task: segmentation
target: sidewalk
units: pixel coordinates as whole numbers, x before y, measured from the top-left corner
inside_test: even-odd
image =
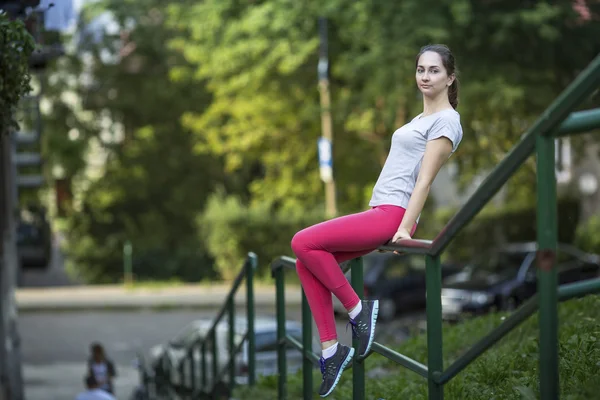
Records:
[[[223,305],[226,297],[230,290],[230,284],[207,285],[186,285],[160,288],[128,287],[120,285],[78,286],[43,288],[26,288],[18,289],[15,294],[18,310],[22,312],[33,311],[63,311],[115,309],[137,309],[152,308],[156,309],[171,308],[217,308]],[[275,306],[275,286],[255,285],[254,292],[256,306]],[[301,292],[299,287],[286,287],[286,305],[301,305]],[[235,299],[236,306],[244,306],[246,302],[246,289],[243,285],[236,294]]]

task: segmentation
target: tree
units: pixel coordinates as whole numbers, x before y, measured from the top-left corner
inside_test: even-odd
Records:
[[[241,178],[230,179],[222,175],[222,162],[211,155],[195,154],[189,151],[192,146],[190,133],[180,124],[180,116],[187,110],[202,108],[210,99],[202,82],[181,78],[175,83],[171,80],[171,67],[185,65],[186,61],[166,46],[167,41],[179,32],[164,27],[158,1],[132,2],[106,1],[100,10],[95,3],[84,12],[78,52],[59,66],[58,77],[48,78],[49,94],[63,93],[54,98],[47,117],[48,147],[54,166],[60,165],[78,193],[74,209],[69,217],[68,242],[69,259],[83,276],[92,281],[113,281],[120,278],[122,246],[126,239],[132,240],[134,251],[134,272],[140,277],[165,279],[173,276],[188,280],[195,280],[212,275],[212,260],[197,238],[194,217],[200,211],[216,183],[237,187]],[[91,16],[101,15],[100,11],[111,13],[119,28],[117,32],[104,32],[98,42],[98,33],[89,30]],[[90,156],[106,163],[91,176],[89,170]],[[67,89],[73,95],[65,96]]]

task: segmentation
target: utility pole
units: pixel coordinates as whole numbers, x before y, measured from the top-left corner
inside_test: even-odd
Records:
[[[333,175],[333,154],[332,150],[333,146],[333,131],[331,113],[331,102],[329,89],[328,68],[328,53],[327,20],[323,17],[319,17],[319,33],[320,39],[318,71],[321,112],[322,136],[319,141],[320,174],[325,186],[326,214],[328,218],[334,218],[337,214],[335,181]]]

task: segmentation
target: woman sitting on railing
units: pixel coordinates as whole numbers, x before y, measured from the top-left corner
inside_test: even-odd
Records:
[[[292,238],[291,246],[297,258],[296,268],[318,329],[322,346],[321,369],[323,380],[319,393],[322,397],[328,396],[336,386],[344,369],[348,367],[354,355],[354,349],[338,343],[331,294],[335,295],[348,311],[354,335],[359,341],[357,355],[363,357],[369,352],[374,339],[375,327],[378,311],[378,301],[360,300],[340,269],[339,263],[365,255],[392,239],[392,242],[411,238],[435,177],[443,164],[456,150],[462,138],[462,130],[459,113],[455,110],[458,104],[458,85],[454,57],[445,45],[431,45],[421,49],[416,59],[416,83],[423,96],[423,112],[393,133],[390,152],[374,188],[368,211],[328,220],[300,231]]]

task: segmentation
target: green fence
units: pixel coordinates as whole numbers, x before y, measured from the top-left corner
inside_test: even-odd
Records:
[[[217,398],[227,398],[235,386],[236,378],[236,357],[240,352],[246,340],[248,344],[247,382],[250,386],[256,383],[255,330],[254,274],[258,262],[255,253],[249,253],[227,296],[224,304],[215,317],[212,324],[206,332],[195,331],[201,334],[185,343],[169,343],[168,351],[184,352],[176,365],[172,364],[171,357],[165,352],[154,366],[145,365],[142,357],[138,356],[140,372],[140,380],[146,389],[149,398],[171,399],[178,398],[192,399]],[[246,315],[247,325],[241,327],[236,324],[235,309],[235,295],[245,279],[246,283]],[[218,327],[227,314],[226,332],[227,338],[226,348],[228,358],[223,363],[218,350],[223,338],[219,340]]]
[[[557,242],[557,204],[555,170],[555,137],[584,132],[600,127],[600,109],[577,112],[571,112],[600,87],[600,54],[592,62],[560,96],[548,108],[492,172],[434,240],[403,240],[399,244],[382,246],[379,250],[421,254],[426,257],[427,329],[428,365],[424,365],[375,342],[372,351],[392,360],[424,377],[428,383],[429,399],[438,400],[444,397],[444,384],[448,382],[480,355],[527,318],[539,308],[539,337],[540,349],[539,362],[541,399],[545,400],[558,399],[559,394],[558,357],[558,301],[595,292],[600,292],[600,279],[558,287],[555,262]],[[443,363],[441,287],[440,256],[457,233],[472,220],[523,163],[535,151],[537,164],[537,239],[538,293],[493,331],[482,339],[445,370]],[[278,330],[279,348],[279,383],[278,396],[280,400],[287,399],[285,349],[286,343],[304,353],[304,399],[311,399],[313,395],[312,366],[319,357],[310,351],[311,319],[306,299],[303,293],[302,314],[304,335],[302,344],[287,335],[282,327]],[[288,257],[281,257],[272,263],[273,274],[276,280],[278,320],[281,326],[285,318],[284,295],[284,267],[294,268],[295,260]],[[355,359],[353,366],[353,400],[365,399],[365,359]],[[356,259],[351,262],[351,283],[359,296],[363,297],[363,280],[362,259]]]

